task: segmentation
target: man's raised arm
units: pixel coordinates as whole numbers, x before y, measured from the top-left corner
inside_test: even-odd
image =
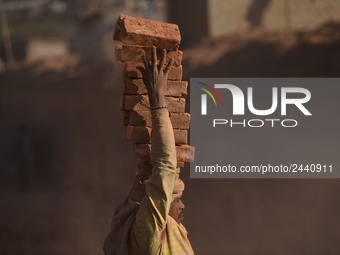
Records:
[[[143,75],[144,82],[148,91],[152,118],[151,149],[151,154],[152,174],[146,186],[146,194],[141,203],[140,208],[136,216],[136,221],[131,232],[131,240],[134,251],[143,254],[155,254],[160,250],[161,233],[164,229],[170,208],[174,180],[175,178],[177,161],[174,137],[173,131],[165,101],[164,92],[168,74],[173,63],[172,58],[164,70],[166,50],[164,50],[159,66],[157,65],[156,48],[153,46],[152,62],[151,66],[144,55],[145,72]]]

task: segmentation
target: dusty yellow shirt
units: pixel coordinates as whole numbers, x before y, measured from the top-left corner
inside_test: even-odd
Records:
[[[168,215],[172,198],[172,193],[176,170],[177,161],[173,130],[170,120],[168,110],[154,110],[152,113],[152,130],[151,141],[152,147],[151,152],[152,174],[146,186],[146,193],[141,202],[133,224],[130,233],[132,254],[152,255],[157,254],[171,255],[188,254],[194,254],[188,239],[188,233],[182,224],[178,224],[172,217]]]

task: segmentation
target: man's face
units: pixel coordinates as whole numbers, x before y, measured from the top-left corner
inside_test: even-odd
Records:
[[[179,225],[183,220],[183,218],[184,212],[183,212],[185,207],[181,200],[182,196],[181,194],[180,196],[176,197],[176,198],[171,204],[169,214]]]

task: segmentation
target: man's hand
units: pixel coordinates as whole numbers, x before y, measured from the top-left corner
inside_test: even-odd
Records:
[[[148,91],[149,97],[150,107],[157,107],[166,106],[164,95],[165,86],[167,81],[168,74],[173,64],[174,60],[172,57],[165,69],[164,68],[166,57],[166,51],[164,48],[162,55],[159,66],[157,64],[156,46],[153,46],[152,51],[152,64],[150,65],[144,51],[144,58],[143,58],[145,66],[145,71],[143,74],[143,80],[146,87]]]

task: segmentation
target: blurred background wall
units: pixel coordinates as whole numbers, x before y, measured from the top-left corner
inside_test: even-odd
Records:
[[[296,1],[290,0],[231,0],[227,1],[221,0],[201,0],[197,1],[187,0],[173,0],[168,2],[168,13],[169,21],[180,25],[182,33],[182,39],[184,44],[191,44],[205,36],[216,37],[230,33],[260,28],[265,30],[290,32],[302,30],[310,30],[328,22],[340,20],[340,5],[339,1],[329,1],[307,0]]]
[[[255,0],[223,1],[215,0],[177,1],[97,0],[19,1],[5,0],[1,14],[0,61],[0,231],[0,254],[103,254],[101,247],[109,229],[113,209],[127,197],[137,160],[132,156],[132,144],[123,139],[122,113],[119,109],[119,98],[122,91],[122,64],[114,61],[114,47],[119,43],[111,40],[116,21],[120,13],[161,21],[177,23],[182,33],[183,67],[183,79],[188,81],[192,77],[340,77],[340,9],[338,0],[300,0]],[[339,254],[340,223],[339,180],[279,180],[197,180],[189,178],[189,165],[180,173],[186,184],[184,200],[186,207],[185,225],[189,233],[195,254]],[[14,62],[10,65],[7,45],[10,37]],[[7,18],[9,37],[4,24],[4,12]]]

